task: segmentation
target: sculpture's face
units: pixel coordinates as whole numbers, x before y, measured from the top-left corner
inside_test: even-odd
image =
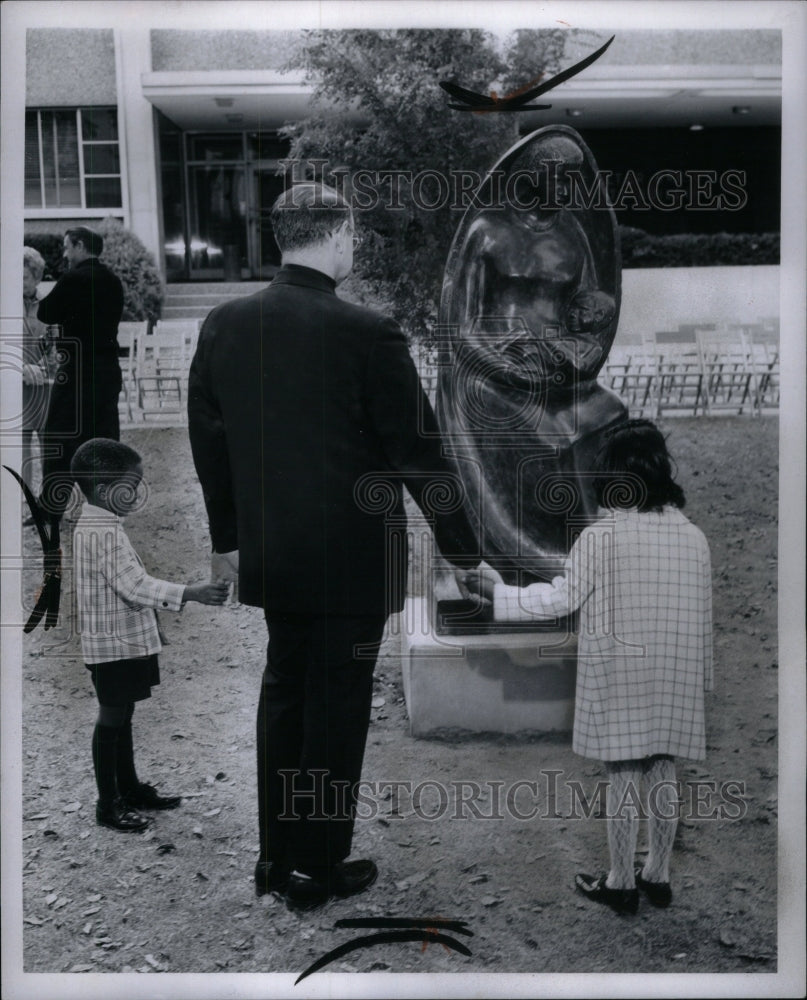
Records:
[[[517,198],[522,205],[537,200],[537,207],[543,212],[556,212],[569,205],[570,187],[569,172],[582,166],[584,160],[582,151],[573,143],[567,140],[557,138],[538,144],[524,158],[524,164],[515,164],[514,169],[523,172],[524,176],[520,178],[517,187]]]
[[[590,331],[604,319],[604,311],[588,299],[578,298],[573,301],[568,308],[567,317],[567,327],[572,332]]]

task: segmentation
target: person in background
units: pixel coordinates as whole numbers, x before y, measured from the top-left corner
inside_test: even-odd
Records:
[[[123,287],[117,276],[98,259],[104,247],[102,236],[82,225],[65,232],[63,257],[69,268],[39,305],[37,315],[41,322],[62,327],[59,348],[60,360],[51,394],[43,438],[45,449],[43,485],[39,500],[52,523],[58,523],[67,506],[71,491],[70,465],[73,454],[84,441],[99,437],[120,440],[118,398],[122,384],[118,352],[117,334],[124,303]]]
[[[26,246],[23,250],[23,329],[22,362],[23,387],[22,404],[22,477],[33,488],[36,480],[41,478],[41,454],[39,470],[35,470],[33,464],[33,433],[41,434],[47,414],[51,382],[55,364],[54,351],[49,341],[46,326],[36,317],[40,302],[37,290],[45,271],[45,261],[36,249]]]

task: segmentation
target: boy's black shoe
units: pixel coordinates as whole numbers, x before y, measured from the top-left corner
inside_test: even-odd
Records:
[[[607,874],[602,874],[596,877],[582,873],[575,876],[575,885],[586,897],[594,901],[607,905],[616,912],[622,914],[634,914],[638,911],[639,894],[637,889],[613,889],[606,886]]]
[[[149,824],[149,820],[128,806],[120,797],[109,802],[103,802],[99,800],[96,804],[96,821],[99,825],[125,832],[142,832]]]
[[[653,882],[646,880],[642,877],[642,873],[643,865],[637,864],[635,867],[635,878],[638,889],[642,891],[652,905],[661,908],[666,908],[671,904],[672,898],[671,886],[669,882]]]
[[[342,862],[336,865],[324,876],[317,877],[295,870],[290,874],[285,894],[287,900],[292,907],[308,908],[320,905],[326,902],[332,897],[344,898],[361,892],[370,887],[377,879],[378,869],[372,860],[357,860],[350,862]]]
[[[182,802],[181,796],[161,796],[153,786],[141,782],[135,790],[122,793],[121,797],[127,806],[132,809],[167,810],[177,808]]]
[[[264,862],[258,861],[255,868],[255,892],[259,897],[271,892],[285,893],[291,872],[291,868],[275,862]]]

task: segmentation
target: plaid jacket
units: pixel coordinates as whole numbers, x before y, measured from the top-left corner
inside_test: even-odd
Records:
[[[120,519],[110,511],[85,503],[74,532],[74,569],[79,629],[84,661],[89,664],[149,655],[160,651],[161,645],[159,629],[154,608],[181,611],[184,586],[157,579],[148,575],[125,533]]]
[[[523,589],[499,584],[495,587],[494,614],[497,619],[551,619],[580,608],[573,748],[580,755],[614,761],[663,754],[698,759],[705,757],[704,691],[713,688],[711,557],[705,537],[677,508],[665,507],[662,512],[613,511],[582,532],[566,560],[565,575],[548,584],[534,584]]]

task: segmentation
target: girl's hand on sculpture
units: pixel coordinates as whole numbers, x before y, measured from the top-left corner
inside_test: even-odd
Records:
[[[487,564],[483,562],[478,569],[463,574],[463,584],[471,596],[475,596],[485,602],[492,602],[496,584],[503,582],[499,573]]]

